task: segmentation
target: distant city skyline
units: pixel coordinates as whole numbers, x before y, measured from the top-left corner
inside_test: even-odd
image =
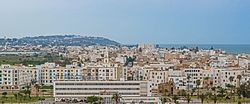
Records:
[[[38,0],[9,0],[7,1],[0,1],[0,38],[9,37],[11,38],[16,37],[34,36],[56,34],[73,34],[85,36],[96,36],[105,37],[123,44],[151,43],[162,44],[250,44],[250,20],[250,1],[248,0],[166,0],[126,0],[122,1],[112,0],[105,0],[101,1],[95,0]]]

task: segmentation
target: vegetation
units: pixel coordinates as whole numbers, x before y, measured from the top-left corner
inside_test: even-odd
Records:
[[[2,95],[3,98],[6,98],[7,92],[3,92]]]
[[[2,97],[0,97],[0,102],[5,103],[25,103],[36,102],[40,100],[42,98],[33,96],[30,95],[30,96],[27,100],[27,98],[29,95],[30,94],[29,91],[31,90],[23,90],[19,92],[14,92],[10,93],[4,92],[2,93]]]
[[[200,99],[200,103],[209,102],[218,103],[216,102],[225,103],[232,103],[232,102],[240,104],[242,103],[246,103],[250,102],[250,81],[243,83],[240,82],[241,78],[241,76],[237,76],[236,79],[237,77],[237,86],[236,88],[233,84],[232,86],[232,80],[235,80],[233,77],[229,78],[231,83],[227,85],[226,84],[226,88],[218,87],[213,87],[209,88],[209,86],[204,86],[204,88],[199,88],[199,83],[201,82],[196,82],[197,84],[196,88],[190,89],[191,91],[189,94],[188,90],[180,90],[176,93],[179,95],[175,95],[171,97],[174,103],[178,103],[179,98],[180,99],[184,99],[188,104],[193,99]],[[162,98],[161,100],[162,102],[166,102],[166,100]]]
[[[121,98],[123,98],[117,93],[116,93],[112,95],[112,99],[116,101],[114,102],[117,104],[119,103]]]
[[[30,65],[38,65],[43,64],[47,62],[56,62],[62,65],[63,66],[67,65],[65,64],[70,64],[70,59],[66,58],[56,55],[49,54],[45,55],[36,54],[34,55],[0,55],[0,65],[3,64],[11,64],[9,65],[22,64],[27,66]]]
[[[198,97],[201,99],[201,103],[203,104],[204,100],[206,99],[206,95],[204,94],[202,94]]]
[[[185,97],[185,99],[188,103],[189,104],[192,98],[191,97],[188,93]]]
[[[103,98],[95,96],[90,96],[88,97],[87,98],[87,102],[93,104],[97,103],[97,102]]]
[[[178,104],[178,101],[176,100],[179,100],[179,96],[175,95],[174,94],[172,98],[175,104]]]
[[[198,90],[198,98],[199,96],[199,90],[200,88],[199,87],[201,83],[201,80],[197,79],[199,80],[196,80],[196,87]]]
[[[53,85],[49,85],[51,86],[42,86],[41,89],[53,89]]]

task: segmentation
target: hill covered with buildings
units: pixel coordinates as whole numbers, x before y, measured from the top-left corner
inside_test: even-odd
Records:
[[[119,45],[121,44],[117,42],[103,37],[91,37],[87,36],[73,35],[52,35],[48,36],[42,36],[28,37],[18,38],[20,39],[14,38],[0,38],[0,45],[44,45],[49,46],[47,45],[58,46],[62,46],[60,45],[67,46],[71,46],[90,45]]]

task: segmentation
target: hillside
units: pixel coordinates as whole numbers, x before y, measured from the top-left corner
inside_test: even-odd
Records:
[[[92,37],[76,35],[52,35],[48,36],[44,36],[28,37],[24,37],[19,39],[15,38],[9,39],[10,38],[6,39],[0,38],[0,45],[5,45],[7,43],[9,45],[50,45],[54,46],[61,45],[69,46],[74,45],[74,46],[85,45],[119,45],[121,44],[117,42],[106,38],[100,37]]]

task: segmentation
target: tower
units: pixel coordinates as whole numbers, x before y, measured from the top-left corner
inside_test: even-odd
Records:
[[[108,47],[106,45],[105,49],[104,62],[105,63],[109,63],[109,54]]]

